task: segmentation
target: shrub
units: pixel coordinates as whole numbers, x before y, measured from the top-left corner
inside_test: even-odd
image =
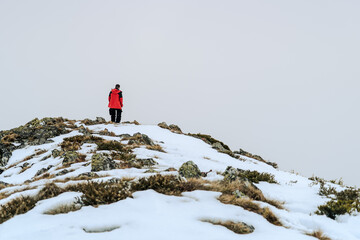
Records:
[[[35,198],[31,197],[22,197],[24,196],[17,198],[13,199],[4,205],[0,206],[0,224],[15,216],[16,215],[22,214],[27,212],[35,207],[37,201]]]
[[[61,148],[65,151],[74,151],[79,150],[81,146],[85,143],[98,143],[104,141],[102,138],[90,135],[91,136],[81,135],[77,135],[72,137],[66,138],[64,138],[63,142],[60,144]]]
[[[315,213],[319,215],[325,215],[330,218],[333,219],[335,219],[337,215],[342,215],[348,213],[350,214],[355,210],[353,205],[351,201],[337,200],[332,200],[330,201],[329,201],[325,204],[318,207],[318,209]]]
[[[84,194],[81,198],[82,203],[85,205],[90,205],[94,206],[102,204],[108,204],[113,203],[131,196],[131,194],[128,190],[127,183],[122,181],[116,182],[117,183],[95,182],[89,181],[85,183],[80,183],[75,185],[71,185],[66,188],[66,191],[74,191],[81,192]]]
[[[123,152],[121,151],[126,151],[126,149],[122,143],[117,141],[102,141],[97,143],[98,147],[97,150],[109,150],[109,151],[113,150]]]
[[[320,188],[319,194],[327,196],[332,195],[336,195],[333,199],[327,202],[326,204],[318,206],[318,210],[315,213],[319,215],[325,215],[331,219],[335,219],[337,215],[342,215],[347,213],[350,214],[356,211],[360,213],[360,194],[358,189],[353,189],[351,188],[338,192],[334,188],[330,187],[326,188],[322,182]]]

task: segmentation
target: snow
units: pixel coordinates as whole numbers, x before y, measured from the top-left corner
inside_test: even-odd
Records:
[[[334,220],[314,214],[318,206],[330,200],[318,194],[319,186],[302,176],[276,169],[262,162],[244,156],[243,161],[219,152],[201,140],[187,135],[173,133],[157,126],[124,124],[119,125],[99,124],[100,125],[85,126],[96,133],[106,128],[118,136],[122,134],[133,134],[139,132],[147,135],[164,149],[165,153],[151,150],[141,147],[133,149],[138,158],[152,158],[159,163],[152,168],[162,174],[179,174],[175,172],[165,172],[169,167],[177,169],[184,163],[190,160],[197,164],[202,172],[212,171],[204,179],[214,181],[224,179],[221,174],[228,166],[273,174],[278,184],[260,183],[256,185],[263,193],[266,198],[283,202],[284,209],[278,209],[266,203],[258,202],[262,207],[268,207],[278,216],[284,227],[275,226],[266,221],[262,216],[245,210],[238,206],[222,204],[218,199],[220,193],[208,191],[185,192],[180,196],[167,196],[151,190],[136,192],[133,197],[112,204],[95,207],[83,207],[78,211],[54,215],[43,214],[48,210],[64,205],[74,204],[82,194],[72,192],[64,193],[56,197],[38,202],[35,208],[25,214],[18,215],[0,225],[0,237],[7,240],[24,239],[90,239],[180,239],[244,239],[253,240],[274,239],[279,240],[284,239],[315,239],[305,234],[321,230],[333,240],[351,240],[360,239],[360,216],[341,216]],[[36,146],[30,146],[14,151],[7,167],[14,165],[0,175],[0,180],[15,185],[1,190],[0,193],[14,193],[0,201],[0,205],[18,196],[36,195],[43,185],[50,181],[42,179],[24,184],[26,180],[32,180],[38,170],[54,165],[48,172],[54,174],[60,172],[61,158],[50,158],[40,161],[45,156],[49,155],[66,137],[81,135],[77,130],[54,138],[54,142]],[[96,172],[101,177],[93,181],[105,181],[115,178],[139,178],[154,175],[154,173],[145,173],[147,169],[130,168]],[[73,164],[68,168],[71,172],[53,179],[61,180],[91,171],[91,165],[83,166],[91,161],[92,151],[96,149],[96,144],[84,144],[78,152],[87,155],[86,162]],[[209,223],[203,220],[214,220],[244,222],[255,227],[255,232],[243,235],[236,234],[222,226]],[[23,159],[36,153],[39,148],[48,151],[27,161]],[[113,137],[94,134],[104,139],[121,141],[121,137]],[[25,161],[32,166],[21,174],[21,166]],[[56,183],[61,187],[81,181],[69,181],[65,183]],[[26,187],[35,189],[20,191]],[[78,126],[83,125],[77,121]]]

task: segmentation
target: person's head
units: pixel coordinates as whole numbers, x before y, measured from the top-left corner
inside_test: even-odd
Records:
[[[119,90],[120,89],[120,85],[118,83],[117,85],[116,83],[115,88]]]

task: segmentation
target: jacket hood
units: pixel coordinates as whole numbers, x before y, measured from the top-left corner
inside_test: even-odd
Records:
[[[112,89],[111,92],[116,94],[120,92],[120,90],[114,89]]]

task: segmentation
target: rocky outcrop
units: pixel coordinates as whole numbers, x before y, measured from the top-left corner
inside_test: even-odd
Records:
[[[187,178],[199,178],[201,176],[201,172],[196,164],[192,161],[188,161],[183,164],[182,165],[179,170],[179,174],[184,177]]]
[[[134,136],[129,137],[125,137],[122,139],[126,139],[129,140],[128,144],[130,145],[134,144],[141,145],[148,145],[153,146],[155,145],[151,138],[145,134],[137,133],[136,133],[132,135]]]
[[[114,169],[116,168],[116,164],[107,154],[103,153],[97,153],[93,155],[91,161],[91,170],[92,172],[97,171],[105,171],[109,170]]]
[[[38,176],[46,172],[52,168],[53,166],[54,165],[50,165],[46,168],[43,168],[37,171],[38,172],[34,175],[37,176]]]
[[[182,131],[179,126],[178,126],[174,124],[167,125],[166,122],[162,122],[157,125],[162,128],[167,129],[175,133],[183,134],[182,133]]]
[[[66,128],[68,127],[66,123],[64,123],[68,120],[61,118],[44,118],[40,120],[36,118],[23,126],[9,130],[0,132],[0,166],[5,166],[9,160],[11,156],[13,151],[19,148],[22,148],[26,145],[40,145],[46,143],[52,142],[51,138],[70,132]]]
[[[96,117],[96,119],[94,120],[88,119],[88,118],[81,121],[81,123],[85,124],[86,125],[91,125],[102,124],[106,123],[106,120],[104,118],[100,117]]]
[[[71,164],[83,161],[85,159],[80,159],[86,157],[84,156],[83,156],[78,153],[74,151],[68,151],[63,154],[63,159],[62,164],[65,165],[71,165]]]
[[[264,160],[261,156],[252,154],[248,152],[243,150],[243,149],[238,150],[240,151],[234,151],[234,154],[236,154],[247,157],[252,158],[259,161],[263,162],[275,168],[278,168],[278,165],[276,163]]]

